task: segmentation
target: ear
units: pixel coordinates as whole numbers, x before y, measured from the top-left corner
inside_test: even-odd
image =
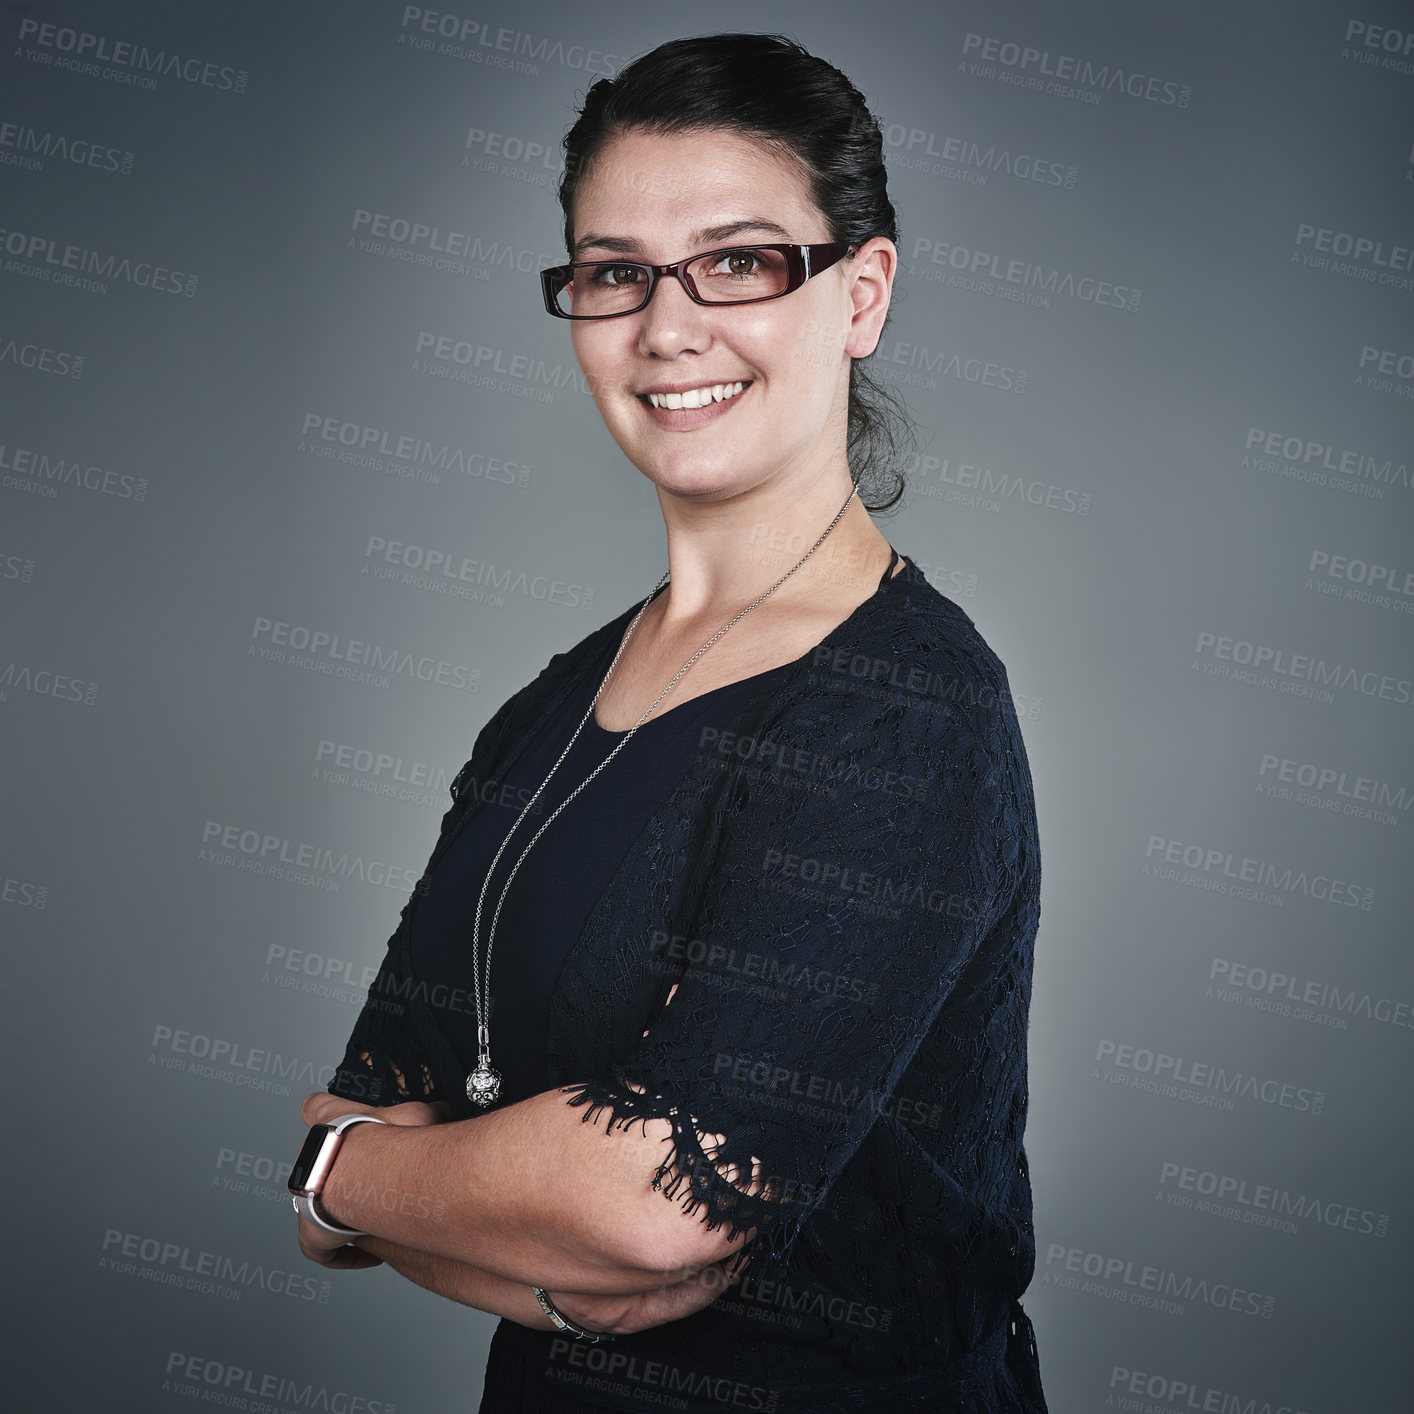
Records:
[[[842,263],[851,281],[849,291],[852,310],[844,352],[855,359],[871,355],[877,346],[890,303],[893,281],[897,268],[897,249],[887,237],[875,237],[861,244],[852,259]]]

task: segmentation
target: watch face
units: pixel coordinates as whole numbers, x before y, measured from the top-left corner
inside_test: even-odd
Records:
[[[319,1124],[311,1127],[294,1163],[289,1177],[287,1186],[292,1193],[299,1194],[305,1191],[311,1171],[322,1148],[325,1138],[331,1131],[331,1125]]]

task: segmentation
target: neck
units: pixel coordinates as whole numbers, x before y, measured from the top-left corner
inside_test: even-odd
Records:
[[[818,475],[802,488],[765,484],[728,499],[703,504],[659,492],[666,525],[670,583],[661,594],[660,625],[665,627],[725,618],[749,604],[795,566],[834,522],[824,540],[766,601],[777,604],[835,598],[858,600],[874,588],[888,559],[887,544],[856,493],[840,516],[853,485],[843,462],[833,474]]]

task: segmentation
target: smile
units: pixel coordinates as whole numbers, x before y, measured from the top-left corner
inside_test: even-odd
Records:
[[[692,409],[700,408],[735,397],[749,384],[738,381],[733,383],[709,385],[680,392],[650,392],[643,395],[652,407],[671,410]]]

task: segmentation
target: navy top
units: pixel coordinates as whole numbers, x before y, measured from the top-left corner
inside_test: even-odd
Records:
[[[752,1232],[743,1280],[693,1315],[594,1346],[502,1319],[493,1338],[480,1414],[576,1414],[583,1409],[717,1414],[728,1405],[793,1414],[1044,1414],[1034,1337],[1019,1300],[1034,1272],[1035,1245],[1026,1154],[1026,1027],[1039,908],[1040,854],[1029,768],[1005,670],[969,617],[906,562],[819,644],[790,664],[675,705],[648,723],[548,828],[511,884],[492,957],[492,1060],[509,1078],[508,1098],[557,1089],[605,1134],[652,1120],[668,1132],[654,1186],[724,1241]],[[455,781],[432,858],[408,900],[329,1090],[375,1106],[415,1099],[445,1101],[456,1119],[479,1115],[462,1088],[476,1056],[469,931],[482,878],[462,837],[484,829],[483,866],[580,721],[637,604],[560,654],[491,716]],[[584,740],[585,757],[556,771],[549,810],[602,760]],[[694,735],[696,714],[733,732],[732,748]],[[507,845],[508,868],[548,812],[538,812]],[[455,991],[429,989],[420,969],[436,966]],[[576,1182],[547,1154],[543,1182]],[[603,755],[621,734],[598,735]]]
[[[652,812],[683,778],[696,756],[751,695],[766,688],[791,665],[780,665],[673,705],[672,694],[605,767],[550,824],[514,875],[492,937],[491,920],[516,860],[543,823],[629,732],[606,730],[590,713],[572,747],[507,843],[486,890],[475,949],[472,944],[478,897],[497,851],[584,717],[618,646],[614,641],[580,688],[540,730],[510,772],[485,794],[493,806],[473,818],[424,881],[424,895],[408,937],[415,976],[445,1005],[439,1008],[443,1030],[468,1072],[479,1058],[473,965],[485,966],[487,938],[492,942],[489,1015],[491,1064],[503,1076],[498,1106],[517,1102],[551,1089],[547,1058],[549,1009],[564,957],[583,930],[591,909]],[[891,561],[879,584],[886,582],[899,558],[891,546]]]
[[[565,954],[582,932],[591,909],[656,806],[675,788],[720,723],[729,722],[752,693],[763,689],[785,669],[783,665],[702,693],[673,707],[671,694],[609,763],[550,824],[514,875],[492,938],[490,1029],[491,1064],[504,1078],[498,1105],[516,1102],[551,1089],[547,1058],[549,1008]],[[486,793],[493,804],[472,819],[431,872],[409,936],[413,970],[431,995],[447,1001],[439,1013],[444,1032],[468,1072],[478,1057],[472,957],[483,967],[495,908],[518,857],[541,825],[629,732],[603,729],[591,713],[569,752],[507,843],[485,893],[476,950],[471,943],[478,898],[495,854],[583,718],[617,647],[616,642],[581,687],[538,733],[512,770]]]

